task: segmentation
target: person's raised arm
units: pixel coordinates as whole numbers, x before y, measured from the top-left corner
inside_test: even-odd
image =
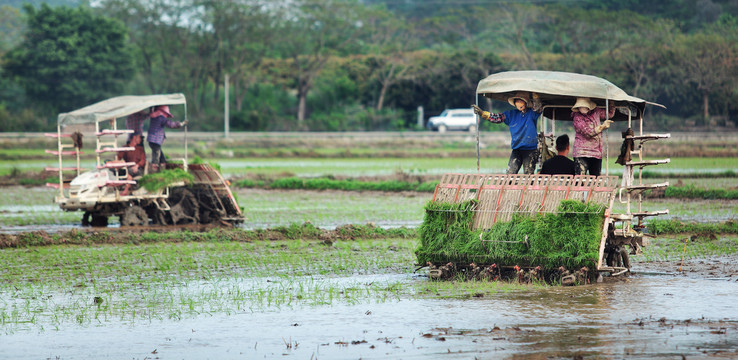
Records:
[[[608,110],[606,118],[604,108],[601,115],[600,120],[612,119],[614,117],[615,111],[615,105],[613,101],[610,101],[608,105]]]
[[[534,92],[531,93],[532,103],[532,110],[537,113],[541,113],[542,111],[543,105],[538,94]]]
[[[475,113],[479,115],[482,119],[487,120],[493,123],[500,123],[504,121],[505,117],[504,113],[494,114],[483,110],[476,105],[471,105],[471,106]]]
[[[168,128],[179,128],[183,126],[184,126],[185,122],[180,122],[174,121],[170,119],[166,119],[164,122],[164,126],[165,126]]]

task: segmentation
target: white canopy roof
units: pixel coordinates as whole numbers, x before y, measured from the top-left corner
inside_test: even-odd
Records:
[[[594,76],[567,72],[545,71],[509,71],[490,75],[479,82],[476,92],[490,98],[502,101],[506,101],[518,91],[534,92],[539,94],[545,105],[555,105],[564,108],[554,109],[550,108],[543,112],[545,116],[559,120],[567,119],[571,110],[566,108],[574,105],[576,97],[588,97],[600,106],[604,106],[605,100],[614,100],[620,106],[629,105],[635,118],[642,116],[646,103],[663,107],[665,106],[650,102],[630,95],[607,80]],[[627,115],[624,113],[615,115],[615,120],[627,120]]]
[[[477,94],[493,94],[520,91],[527,91],[545,94],[592,98],[645,103],[645,100],[631,96],[607,80],[595,76],[564,72],[546,71],[511,71],[493,74],[480,81],[477,88]]]
[[[180,93],[174,94],[149,95],[141,96],[121,96],[112,98],[66,113],[62,113],[58,115],[58,125],[84,124],[88,124],[107,120],[120,118],[154,106],[163,105],[175,105],[186,104],[186,100],[184,95]]]

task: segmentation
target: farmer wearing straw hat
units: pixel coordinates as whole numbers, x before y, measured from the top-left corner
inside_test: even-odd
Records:
[[[576,175],[583,175],[589,172],[589,175],[599,176],[601,172],[603,139],[601,133],[605,130],[609,128],[612,121],[608,119],[613,117],[616,108],[611,104],[608,113],[602,108],[597,108],[595,103],[588,98],[578,98],[572,109],[572,114],[573,124],[576,134],[575,133],[574,151],[573,156],[576,163]],[[602,124],[600,120],[606,120]]]
[[[166,137],[164,128],[179,128],[186,125],[187,121],[177,122],[169,119],[173,117],[167,105],[161,105],[154,108],[150,115],[150,121],[148,133],[148,140],[151,151],[151,170],[154,172],[158,171],[161,163],[166,163],[166,158],[161,149],[161,147]]]
[[[512,150],[506,171],[507,174],[517,174],[522,164],[525,174],[533,174],[539,157],[536,121],[541,114],[542,108],[538,94],[532,92],[532,102],[527,92],[519,92],[507,100],[515,109],[496,114],[485,111],[475,105],[471,105],[475,112],[485,120],[495,123],[499,123],[504,122],[509,128],[511,136],[511,146]],[[528,108],[532,105],[532,109]]]

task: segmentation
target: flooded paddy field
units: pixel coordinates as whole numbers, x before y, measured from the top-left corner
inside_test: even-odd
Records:
[[[240,226],[246,229],[260,229],[309,222],[318,227],[331,229],[342,225],[371,223],[377,226],[389,228],[400,227],[417,227],[423,220],[424,206],[432,197],[432,193],[406,192],[401,193],[294,190],[243,189],[235,189],[240,204],[245,210],[246,221]],[[12,232],[42,230],[54,232],[80,228],[81,212],[63,212],[53,202],[55,190],[49,188],[13,186],[2,189],[6,195],[0,199],[0,232]],[[659,219],[676,219],[684,221],[710,222],[734,220],[738,219],[738,200],[720,200],[644,199],[643,210],[651,211],[669,209],[671,213]],[[614,211],[624,211],[625,205],[615,201]],[[118,227],[118,218],[110,217],[110,227]]]
[[[63,245],[0,249],[0,358],[100,359],[249,358],[496,358],[535,359],[554,358],[627,359],[738,358],[738,237],[718,234],[714,239],[691,239],[689,235],[655,238],[642,255],[632,257],[633,275],[600,283],[573,287],[495,282],[430,281],[424,268],[415,272],[417,239],[298,240],[258,241],[243,239],[141,243],[134,239],[147,234],[131,233],[131,242],[112,245]],[[235,189],[246,216],[244,229],[263,229],[307,223],[329,229],[351,224],[373,224],[382,228],[417,227],[423,220],[424,206],[433,193],[395,193],[249,189]],[[284,176],[381,177],[399,172],[433,179],[447,172],[476,172],[476,158],[467,138],[432,149],[433,155],[394,157],[395,142],[382,145],[383,156],[370,156],[373,146],[352,151],[352,157],[336,157],[342,150],[330,149],[298,158],[275,155],[269,149],[250,157],[197,146],[207,160],[221,165],[225,176],[234,179],[247,175]],[[8,186],[0,199],[0,233],[21,233],[39,230],[56,233],[79,229],[80,212],[64,213],[53,203],[53,188]],[[716,173],[735,170],[735,157],[708,158],[672,158],[672,163],[652,169],[665,178],[645,180],[710,188],[736,189],[736,177],[668,178],[668,174]],[[648,199],[642,210],[671,210],[662,219],[708,222],[738,220],[738,200]],[[39,156],[0,162],[0,175],[57,165],[55,159],[41,160]],[[481,158],[482,173],[504,172],[508,141],[503,133],[498,156]],[[620,166],[612,165],[610,174],[620,174]],[[92,160],[83,160],[83,167],[93,168]],[[290,151],[305,151],[299,142]],[[117,218],[111,218],[111,228],[118,227]],[[624,207],[616,202],[615,212]]]
[[[273,157],[206,158],[208,162],[219,164],[225,177],[240,177],[248,174],[265,175],[288,174],[301,177],[336,176],[356,177],[365,176],[384,176],[401,172],[413,175],[439,176],[445,173],[477,173],[477,165],[475,151],[470,151],[466,157],[459,158],[449,157],[383,157],[347,158]],[[727,171],[735,171],[735,158],[671,158],[671,163],[646,169],[650,172],[667,174],[672,173],[719,173]],[[0,175],[6,175],[14,171],[40,171],[46,167],[58,166],[57,159],[52,156],[47,159],[11,160],[0,162]],[[481,157],[480,162],[480,172],[494,174],[504,173],[508,162],[508,155],[494,157]],[[95,169],[95,158],[84,158],[81,162],[81,167],[88,169]],[[622,167],[614,163],[614,158],[609,169],[611,175],[622,175]],[[660,158],[647,158],[652,161]],[[603,163],[603,174],[605,168]]]
[[[0,250],[0,266],[6,270],[0,277],[0,330],[5,344],[0,348],[0,358],[96,359],[101,358],[367,358],[643,358],[730,358],[738,356],[738,280],[738,237],[723,237],[709,243],[714,252],[695,251],[682,254],[678,239],[659,238],[653,252],[634,258],[634,275],[605,283],[568,287],[491,282],[441,282],[428,279],[423,269],[413,273],[415,239],[394,239],[323,242],[313,241],[173,243],[38,247]],[[717,276],[711,266],[723,264]]]

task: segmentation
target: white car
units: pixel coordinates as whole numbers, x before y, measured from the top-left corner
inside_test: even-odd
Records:
[[[445,109],[440,115],[429,118],[427,125],[428,128],[443,133],[449,130],[465,130],[471,132],[477,131],[476,130],[477,119],[475,114],[471,108],[467,109]]]

